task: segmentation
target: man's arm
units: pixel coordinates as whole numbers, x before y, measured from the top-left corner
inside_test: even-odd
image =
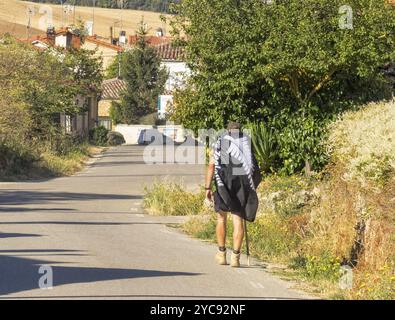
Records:
[[[212,189],[212,181],[214,176],[215,166],[214,162],[211,159],[207,169],[205,185],[206,195],[206,199],[210,200],[208,201],[213,201],[212,192],[211,187]]]

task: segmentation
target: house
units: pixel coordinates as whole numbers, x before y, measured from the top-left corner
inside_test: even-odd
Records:
[[[96,50],[98,56],[101,56],[103,60],[103,70],[106,70],[112,63],[117,56],[124,50],[122,46],[112,44],[103,40],[99,40],[97,36],[87,36],[82,46],[83,49],[92,50]]]
[[[85,96],[79,96],[75,97],[77,105],[86,109],[87,111],[83,113],[71,115],[59,114],[57,120],[64,129],[65,133],[74,134],[84,137],[88,136],[90,130],[98,125],[98,102],[99,98],[97,92],[92,91]],[[51,26],[45,35],[39,35],[29,39],[19,40],[23,42],[29,43],[39,50],[51,50],[51,48],[80,49],[82,45],[81,37],[78,30],[74,30],[73,28],[64,28],[57,30]],[[55,50],[53,54],[59,54]],[[63,58],[59,55],[59,61]]]
[[[54,27],[48,27],[46,34],[42,35],[37,35],[33,37],[28,39],[23,39],[19,41],[23,42],[30,43],[36,47],[43,49],[47,49],[51,47],[66,48],[75,48],[79,49],[81,46],[81,38],[77,30],[70,28],[62,28],[56,31]]]
[[[169,38],[154,36],[149,36],[146,40],[153,46],[161,61],[161,67],[167,69],[169,76],[165,86],[165,90],[164,94],[158,97],[158,118],[163,119],[165,118],[168,110],[173,103],[173,94],[175,90],[183,88],[186,80],[190,73],[190,70],[184,60],[184,51],[182,48],[174,46],[171,42]],[[102,85],[102,94],[98,109],[99,111],[99,116],[98,123],[111,131],[113,127],[109,111],[113,101],[120,101],[121,92],[126,89],[126,82],[120,79],[116,78],[115,79],[105,80]],[[137,38],[133,37],[129,37],[129,41],[134,42]],[[127,50],[131,50],[132,46],[128,46]],[[111,45],[112,46],[120,48],[119,46]]]
[[[167,70],[169,75],[168,79],[165,85],[165,93],[159,96],[158,103],[158,117],[162,119],[166,118],[166,114],[173,103],[173,95],[174,91],[178,89],[182,89],[185,85],[186,81],[189,76],[191,72],[185,61],[184,51],[182,48],[174,46],[171,42],[167,42],[153,46],[161,60],[161,66]]]
[[[65,133],[74,134],[82,137],[86,137],[89,135],[89,131],[94,128],[98,125],[98,98],[96,94],[92,93],[91,95],[82,97],[80,96],[76,97],[76,103],[81,107],[87,107],[88,111],[84,112],[85,113],[71,115],[61,114],[59,115],[60,123],[64,129]]]
[[[172,38],[163,36],[163,33],[159,34],[155,35],[157,36],[147,36],[146,35],[145,40],[150,46],[154,46],[162,44],[169,43],[172,41]],[[138,35],[131,35],[133,36],[129,36],[128,43],[129,46],[133,46],[136,45],[137,41],[138,41],[139,37]]]
[[[98,124],[105,127],[109,130],[113,130],[112,120],[110,116],[110,108],[113,101],[120,102],[121,98],[121,94],[126,88],[126,82],[118,78],[114,78],[116,79],[104,80],[102,86],[102,93],[101,98],[98,104]]]

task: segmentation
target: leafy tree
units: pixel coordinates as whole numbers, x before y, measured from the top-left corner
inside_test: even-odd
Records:
[[[127,56],[123,53],[118,53],[119,55],[120,56],[116,57],[108,67],[105,74],[105,78],[108,79],[112,79],[116,78],[120,76],[120,69],[124,68],[124,67],[126,64],[125,57]]]
[[[390,94],[379,68],[393,59],[395,50],[395,13],[385,0],[351,0],[347,2],[353,13],[352,25],[338,23],[346,21],[342,0],[275,0],[268,4],[261,0],[185,0],[174,6],[175,16],[172,20],[173,32],[185,47],[192,74],[188,88],[176,95],[173,117],[192,129],[212,127],[221,128],[227,120],[238,120],[243,123],[263,121],[279,135],[281,166],[288,173],[301,170],[306,162],[319,169],[326,161],[325,153],[321,144],[325,131],[325,123],[344,110],[367,100],[380,99]]]
[[[166,70],[161,67],[159,58],[154,49],[147,44],[145,37],[147,33],[142,24],[138,32],[137,47],[123,54],[121,69],[121,77],[127,82],[127,87],[125,92],[122,97],[120,105],[113,105],[112,108],[120,108],[120,110],[113,110],[112,114],[118,116],[113,120],[119,123],[119,116],[121,113],[123,122],[127,124],[132,124],[137,122],[142,117],[156,111],[158,96],[163,92],[165,83],[168,76]]]
[[[14,137],[17,131],[20,135],[18,139],[22,142],[27,141],[44,142],[49,140],[59,132],[59,124],[53,119],[60,113],[73,114],[85,111],[76,101],[78,95],[83,96],[90,92],[99,90],[102,79],[100,68],[100,60],[96,59],[91,51],[81,50],[72,51],[56,50],[39,51],[29,46],[17,43],[12,39],[6,39],[0,46],[0,84],[3,100],[9,101],[12,105],[1,104],[1,110],[6,114],[14,104],[20,112],[23,122],[12,131],[11,127],[16,125],[12,117],[4,118],[1,127],[6,128],[2,134],[7,135],[11,133]]]
[[[78,94],[82,95],[86,95],[92,92],[99,93],[101,89],[101,85],[103,80],[103,74],[101,69],[102,63],[102,58],[97,56],[95,50],[77,49],[70,49],[66,51],[62,51],[65,53],[65,58],[63,62],[64,65],[71,70],[73,70],[72,76],[73,80],[73,85],[77,86],[78,90]]]

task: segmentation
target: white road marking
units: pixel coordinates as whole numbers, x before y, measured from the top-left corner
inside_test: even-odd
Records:
[[[142,206],[143,202],[140,200],[133,200],[131,201],[133,206]]]
[[[143,218],[146,216],[143,214],[136,214],[135,216],[138,217]]]
[[[237,273],[242,274],[247,274],[247,272],[245,270],[241,269],[236,269]]]
[[[136,208],[134,207],[129,209],[131,210],[129,211],[133,212],[137,212],[141,209],[140,208]]]
[[[258,289],[264,289],[264,287],[261,283],[257,282],[250,281],[250,285],[255,288]]]

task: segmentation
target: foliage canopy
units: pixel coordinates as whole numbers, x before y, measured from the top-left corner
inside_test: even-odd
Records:
[[[261,0],[185,0],[172,8],[177,15],[172,19],[173,32],[185,47],[192,74],[188,88],[177,94],[173,114],[174,119],[195,130],[199,128],[222,128],[227,120],[237,120],[244,124],[250,122],[263,122],[274,129],[279,136],[281,165],[285,171],[291,173],[303,168],[305,161],[310,161],[315,169],[320,167],[327,161],[320,143],[325,133],[325,124],[342,111],[363,102],[389,96],[390,92],[380,71],[381,67],[395,57],[395,11],[383,0],[351,0],[347,2],[350,7],[344,8],[344,2],[339,0],[274,0],[270,5]],[[347,10],[353,14],[351,21]]]

